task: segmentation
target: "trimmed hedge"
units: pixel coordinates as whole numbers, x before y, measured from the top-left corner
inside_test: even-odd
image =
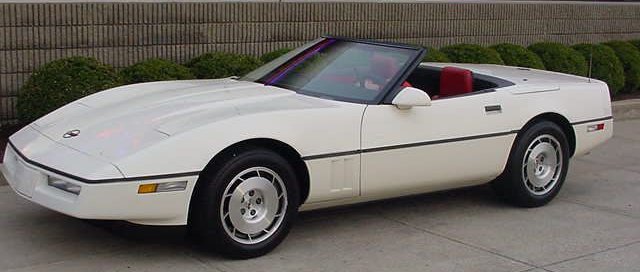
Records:
[[[549,42],[543,42],[539,43],[535,43],[527,48],[539,56],[547,70],[571,74],[583,76],[586,76],[588,72],[588,65],[584,57],[578,52],[571,48],[559,43]]]
[[[190,61],[187,65],[195,76],[202,79],[213,78],[220,78],[232,76],[242,76],[260,66],[260,61],[253,57],[245,55],[220,52],[216,52],[212,53],[207,53],[197,57]]]
[[[17,104],[18,116],[21,122],[26,123],[31,122],[64,105],[83,97],[96,92],[117,86],[121,84],[121,80],[113,68],[107,65],[103,64],[92,58],[82,57],[71,57],[50,62],[39,68],[33,73],[19,92]]]
[[[640,40],[630,40],[632,41],[628,41],[632,44],[637,48],[640,50]]]
[[[591,58],[592,67],[591,71],[592,73],[592,77],[606,82],[609,88],[611,96],[615,95],[618,92],[623,89],[625,82],[624,70],[622,64],[616,55],[613,49],[607,46],[599,44],[580,44],[572,46],[572,48],[581,53],[588,62]]]
[[[152,59],[141,62],[124,69],[119,75],[111,66],[103,64],[92,58],[82,57],[73,57],[57,60],[46,64],[35,71],[22,87],[19,93],[17,102],[18,118],[24,123],[30,122],[68,103],[90,94],[119,85],[123,82],[132,83],[165,80],[175,80],[196,78],[218,78],[236,75],[241,76],[257,68],[264,62],[269,62],[290,51],[288,47],[264,54],[260,59],[245,55],[217,52],[204,54],[191,60],[185,67],[167,60],[159,59]],[[612,96],[621,91],[635,91],[640,89],[640,49],[635,47],[640,45],[640,39],[629,42],[615,41],[597,45],[581,44],[570,47],[557,43],[545,42],[533,44],[527,48],[512,44],[498,44],[489,48],[471,44],[460,44],[448,46],[439,50],[431,47],[426,47],[427,53],[423,61],[432,62],[487,63],[535,68],[585,76],[588,72],[588,61],[592,53],[593,59],[592,76],[607,83]]]
[[[605,44],[613,49],[623,65],[625,73],[625,86],[623,91],[627,92],[636,91],[640,88],[640,51],[634,46],[630,43],[622,41],[613,41],[605,43]]]
[[[422,61],[425,62],[451,62],[451,61],[446,54],[435,48],[431,47],[424,47],[426,48],[426,52],[425,56]]]
[[[525,67],[537,69],[545,69],[544,65],[541,59],[536,54],[522,46],[513,44],[506,43],[502,43],[490,47],[498,53],[505,64],[511,66]]]
[[[499,54],[495,50],[478,45],[472,44],[458,44],[444,47],[440,49],[443,53],[447,55],[449,59],[453,62],[462,63],[469,63],[492,64],[504,64],[503,60],[501,59]]]
[[[289,48],[283,48],[279,49],[266,53],[260,57],[260,61],[263,63],[267,63],[291,51],[293,49]]]
[[[135,64],[122,70],[119,74],[125,83],[129,84],[145,82],[174,80],[193,79],[194,77],[189,69],[181,65],[168,60],[160,59],[150,59]]]

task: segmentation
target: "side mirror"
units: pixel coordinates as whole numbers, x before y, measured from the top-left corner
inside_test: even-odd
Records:
[[[431,106],[431,99],[427,93],[419,89],[412,87],[404,87],[396,96],[392,101],[393,105],[400,109],[409,109],[415,106]]]

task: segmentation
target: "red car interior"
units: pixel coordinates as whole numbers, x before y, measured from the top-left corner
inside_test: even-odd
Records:
[[[472,73],[470,70],[454,67],[444,67],[441,72],[440,77],[440,81],[439,98],[469,93],[473,91],[473,80]]]

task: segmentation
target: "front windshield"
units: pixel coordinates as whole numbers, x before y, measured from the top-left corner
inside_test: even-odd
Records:
[[[249,74],[244,79],[288,89],[305,94],[337,100],[364,103],[370,103],[380,98],[389,87],[395,83],[403,70],[415,57],[418,51],[414,49],[348,41],[330,38],[326,38],[304,46],[298,49],[289,56],[283,56]]]

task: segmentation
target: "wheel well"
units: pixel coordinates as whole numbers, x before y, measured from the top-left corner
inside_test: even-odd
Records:
[[[570,151],[571,157],[574,154],[576,146],[576,139],[574,130],[569,121],[563,116],[557,113],[550,112],[544,113],[536,116],[527,122],[521,131],[525,131],[527,129],[531,126],[540,121],[544,120],[552,122],[559,126],[562,129],[566,136],[569,144]]]
[[[201,176],[211,175],[221,167],[228,157],[233,156],[237,151],[249,148],[265,148],[277,153],[285,158],[292,166],[298,178],[300,189],[300,204],[304,203],[308,197],[310,188],[309,181],[310,180],[308,170],[299,153],[294,148],[287,144],[277,140],[266,138],[256,138],[239,142],[227,147],[214,156],[202,172]],[[194,190],[192,197],[193,200],[196,196],[202,183],[198,181]]]

